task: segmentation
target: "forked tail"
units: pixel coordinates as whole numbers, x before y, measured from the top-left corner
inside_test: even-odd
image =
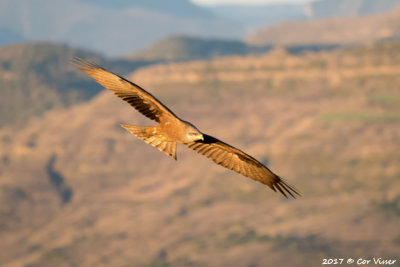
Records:
[[[136,126],[125,124],[121,124],[121,126],[145,142],[155,147],[161,151],[172,157],[176,160],[177,159],[176,154],[176,150],[177,144],[178,143],[174,142],[165,141],[165,139],[163,135],[157,132],[157,127],[151,126]]]

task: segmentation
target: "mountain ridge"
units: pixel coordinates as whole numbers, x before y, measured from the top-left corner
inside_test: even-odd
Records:
[[[397,234],[400,202],[399,170],[399,124],[400,45],[396,42],[335,51],[294,55],[279,49],[263,55],[235,56],[199,62],[165,64],[146,67],[125,76],[153,94],[179,116],[194,123],[198,128],[249,153],[296,186],[304,196],[294,201],[287,201],[258,183],[224,169],[183,146],[178,146],[178,162],[126,132],[118,124],[125,123],[144,125],[151,123],[131,107],[106,90],[87,102],[62,110],[54,110],[23,125],[13,125],[0,129],[0,232],[3,240],[0,244],[0,265],[5,266],[136,266],[192,266],[265,265],[306,266],[321,265],[321,257],[332,255],[350,256],[378,254],[382,257],[397,257],[400,245]],[[49,179],[48,165],[61,176],[72,197],[66,204],[60,197],[60,192]]]
[[[152,62],[117,60],[110,60],[103,57],[96,53],[85,50],[72,48],[67,45],[57,44],[49,42],[39,42],[37,43],[24,43],[5,46],[0,48],[0,81],[1,85],[0,92],[0,127],[15,123],[19,124],[24,123],[33,117],[40,116],[49,110],[55,108],[63,108],[89,100],[102,90],[101,86],[91,83],[87,77],[77,74],[74,67],[70,61],[75,57],[80,57],[96,61],[105,65],[110,66],[123,73],[130,72],[139,66],[143,66]]]
[[[156,42],[144,49],[124,57],[128,60],[158,62],[190,61],[195,60],[203,60],[235,55],[262,54],[274,49],[278,48],[278,46],[267,45],[263,46],[253,46],[239,40],[213,39],[188,36],[172,36]],[[338,45],[312,45],[295,45],[279,46],[293,54],[338,49]]]
[[[386,13],[360,17],[329,18],[325,19],[299,22],[286,22],[273,26],[262,29],[248,36],[247,43],[251,45],[301,45],[320,44],[343,45],[353,45],[384,41],[388,39],[400,39],[400,33],[398,29],[400,24],[400,9]]]
[[[400,0],[383,0],[379,1],[369,0],[320,0],[318,1],[314,1],[307,5],[306,10],[307,15],[314,19],[322,18],[335,17],[362,16],[389,12],[400,7]]]
[[[43,41],[64,42],[74,46],[99,51],[108,56],[120,56],[144,47],[153,41],[175,33],[185,34],[195,34],[200,36],[228,38],[238,37],[241,33],[240,27],[224,20],[216,17],[203,8],[193,5],[187,0],[181,0],[155,5],[156,2],[143,1],[131,4],[126,8],[110,8],[94,1],[81,1],[75,0],[66,2],[61,0],[40,0],[34,3],[29,0],[22,0],[17,2],[10,0],[0,0],[0,17],[3,31],[13,32],[26,41]],[[168,6],[164,12],[161,7]],[[176,6],[184,8],[182,10],[175,8]],[[6,39],[2,38],[4,43]]]

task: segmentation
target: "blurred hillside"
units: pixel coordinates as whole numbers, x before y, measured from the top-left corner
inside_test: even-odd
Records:
[[[173,160],[129,134],[118,125],[123,122],[138,125],[151,124],[146,119],[109,92],[103,92],[87,103],[62,110],[55,110],[24,125],[3,127],[0,132],[0,266],[8,266],[283,266],[320,266],[323,258],[374,257],[397,259],[400,246],[399,220],[400,208],[400,43],[396,42],[361,47],[349,50],[291,55],[279,49],[260,56],[236,56],[212,60],[151,66],[137,70],[129,77],[149,90],[181,117],[194,123],[200,129],[252,154],[299,189],[304,196],[296,200],[286,200],[264,186],[218,166],[183,146],[178,146],[178,162]]]
[[[251,53],[259,53],[266,52],[272,48],[271,46],[261,47],[253,47],[249,46],[243,42],[234,40],[210,39],[205,39],[196,37],[182,36],[173,36],[161,40],[140,51],[126,57],[126,58],[134,60],[163,61],[184,61],[204,59],[209,59],[234,54],[239,55],[243,55]]]
[[[181,61],[188,61],[206,59],[212,59],[230,55],[264,54],[275,47],[270,45],[262,46],[257,46],[249,45],[242,41],[218,39],[206,39],[197,37],[183,36],[172,36],[155,43],[144,49],[123,58],[129,61],[140,61],[149,63],[155,63]],[[308,45],[288,45],[283,47],[289,52],[295,54],[313,51],[312,52],[337,49],[339,45],[319,45],[310,44]]]
[[[361,44],[400,38],[400,9],[386,13],[375,15],[355,17],[347,17],[305,21],[301,22],[284,22],[271,27],[267,27],[253,33],[247,38],[247,42],[252,45],[301,45],[320,44],[350,45]]]
[[[271,25],[286,21],[298,21],[319,19],[331,17],[362,16],[388,12],[400,7],[400,0],[395,0],[316,0],[309,3],[298,4],[294,3],[279,2],[268,4],[231,4],[211,5],[206,7],[220,17],[237,23],[246,29],[247,34],[261,27],[271,26]]]
[[[89,83],[75,72],[72,67],[67,64],[73,56],[89,57],[95,60],[100,60],[99,56],[89,52],[81,51],[72,49],[66,46],[47,43],[39,43],[37,44],[23,44],[7,46],[0,48],[0,126],[26,121],[29,118],[43,114],[47,110],[57,107],[66,107],[89,99],[99,92],[102,88]]]
[[[60,0],[22,0],[18,1],[8,0],[0,0],[0,45],[6,44],[17,41],[47,41],[62,42],[75,46],[101,52],[109,56],[120,56],[142,48],[158,39],[174,34],[189,34],[207,37],[232,38],[241,36],[242,31],[240,26],[215,16],[211,12],[193,4],[188,0],[159,1],[161,0],[131,1],[103,1],[77,0],[64,1]]]
[[[194,4],[189,0],[172,0],[168,1],[156,0],[118,0],[114,1],[78,0],[65,1],[61,0],[0,0],[0,45],[12,44],[18,42],[41,42],[46,41],[59,42],[101,53],[107,56],[121,56],[141,50],[158,40],[174,35],[186,35],[195,36],[205,39],[234,39],[241,40],[251,33],[258,32],[259,28],[289,21],[310,21],[330,17],[357,16],[379,14],[393,10],[400,5],[400,0],[334,0],[314,1],[310,4],[294,4],[282,3],[266,5],[236,5],[202,6]],[[275,42],[271,36],[265,37],[268,44],[287,44],[287,38],[291,40],[295,37],[293,45],[304,44],[306,39],[308,44],[314,44],[315,37],[321,34],[320,29],[311,27],[303,30],[290,23],[286,28],[280,25],[272,35],[278,36]],[[352,21],[347,20],[344,24],[335,25],[327,24],[335,31],[342,28],[348,31],[356,30],[354,35],[337,37],[352,40],[358,36],[374,34],[376,22],[372,22],[359,31],[351,26],[347,27]],[[395,22],[388,30],[399,28]],[[288,30],[288,34],[282,34],[281,30]],[[314,35],[314,39],[309,39],[310,35]]]
[[[361,16],[374,14],[383,13],[394,10],[400,6],[400,0],[378,0],[380,1],[372,0],[320,0],[311,2],[307,7],[306,12],[310,18],[315,18],[337,17],[350,16]]]
[[[116,0],[112,1],[104,0],[77,0],[80,2],[84,2],[92,4],[98,6],[114,9],[119,9],[119,10],[131,8],[139,8],[151,10],[154,10],[158,12],[180,17],[213,18],[216,16],[206,8],[201,7],[191,3],[190,1],[184,0],[171,0],[167,1],[153,0],[137,0],[133,1],[129,0]]]
[[[63,45],[48,43],[36,43],[19,44],[2,47],[0,49],[0,127],[9,124],[22,123],[33,117],[38,116],[51,109],[66,107],[89,100],[100,91],[102,87],[90,82],[82,75],[77,74],[74,67],[69,63],[73,57],[79,57],[92,59],[107,66],[112,67],[122,73],[130,72],[136,68],[150,63],[151,62],[118,60],[107,60],[97,54],[83,50],[75,49]]]
[[[246,29],[247,34],[259,28],[285,21],[305,20],[307,17],[306,10],[311,9],[303,4],[278,3],[276,4],[261,4],[257,5],[253,4],[252,5],[228,4],[211,6],[207,7],[218,16],[237,23]]]

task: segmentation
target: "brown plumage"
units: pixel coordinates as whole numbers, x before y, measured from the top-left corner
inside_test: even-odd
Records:
[[[269,186],[272,190],[281,192],[286,197],[291,196],[294,198],[299,194],[295,189],[261,163],[252,157],[238,149],[231,146],[213,137],[199,131],[195,126],[190,123],[180,119],[175,114],[152,95],[137,85],[92,63],[76,57],[73,62],[80,70],[86,73],[103,86],[127,102],[142,114],[149,118],[158,122],[158,125],[148,127],[123,124],[120,125],[139,138],[162,151],[176,160],[176,149],[177,143],[182,143],[197,152],[209,158],[219,165]]]

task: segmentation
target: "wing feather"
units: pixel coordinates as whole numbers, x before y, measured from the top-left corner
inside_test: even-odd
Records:
[[[268,186],[274,191],[278,191],[286,197],[290,196],[294,198],[298,195],[300,195],[296,189],[288,184],[280,177],[275,174],[265,166],[254,158],[238,149],[231,146],[209,135],[203,134],[204,140],[201,140],[194,142],[184,144],[186,145],[200,154],[204,155],[212,160],[216,163],[228,169],[232,170],[245,176],[260,182]]]
[[[134,83],[127,80],[93,63],[79,58],[76,58],[71,62],[78,67],[78,69],[86,73],[103,86],[131,105],[145,116],[158,122],[167,117],[176,117],[176,115],[152,95]]]

